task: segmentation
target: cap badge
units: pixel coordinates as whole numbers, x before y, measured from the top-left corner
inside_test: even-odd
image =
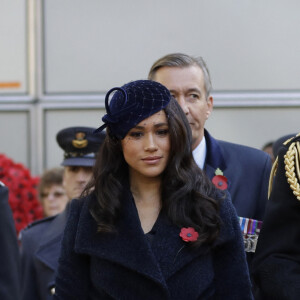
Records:
[[[86,135],[84,132],[78,132],[75,134],[75,138],[76,139],[72,140],[72,145],[76,148],[80,148],[78,149],[84,148],[88,145],[88,141],[89,140],[85,139]]]

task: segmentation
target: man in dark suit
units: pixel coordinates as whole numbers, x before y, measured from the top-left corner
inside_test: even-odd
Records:
[[[179,103],[186,115],[190,124],[192,130],[193,146],[192,145],[194,158],[200,168],[204,169],[206,173],[217,187],[223,189],[228,189],[231,195],[232,201],[240,218],[240,221],[244,236],[246,251],[254,252],[261,222],[263,218],[267,199],[268,182],[271,168],[271,162],[270,158],[267,154],[260,150],[245,146],[231,143],[214,139],[205,128],[205,123],[212,112],[213,108],[213,98],[211,94],[212,87],[209,72],[204,60],[200,57],[193,57],[180,53],[173,53],[165,56],[157,60],[152,66],[148,75],[148,79],[160,82],[168,88],[173,96]]]
[[[60,250],[60,246],[64,228],[68,217],[69,205],[66,208],[61,214],[34,222],[21,232],[20,238],[21,244],[21,292],[23,300],[42,300],[51,299],[54,292],[55,273],[57,269]],[[57,141],[59,145],[64,151],[64,159],[62,163],[64,167],[63,184],[69,200],[80,197],[81,193],[92,176],[92,168],[94,164],[96,155],[105,137],[104,133],[93,134],[95,128],[85,127],[71,127],[61,130],[57,135]]]
[[[8,190],[6,186],[0,181],[0,241],[1,245],[0,250],[0,299],[7,300],[16,300],[20,299],[20,289],[19,284],[20,266],[17,240],[16,231],[12,214],[8,201]]]
[[[280,139],[282,145],[278,147],[278,159],[276,160],[272,170],[272,180],[274,174],[274,179],[270,185],[270,195],[262,228],[253,261],[253,276],[255,288],[255,299],[260,300],[268,299],[277,300],[296,300],[300,299],[300,184],[300,133],[298,136],[287,140],[283,143],[283,139]]]

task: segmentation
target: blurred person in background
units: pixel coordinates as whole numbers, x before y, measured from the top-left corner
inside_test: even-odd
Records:
[[[21,267],[21,296],[23,300],[47,300],[51,299],[54,292],[54,278],[57,268],[61,242],[62,237],[69,211],[69,204],[67,204],[65,210],[60,214],[34,222],[21,232],[20,237]],[[92,170],[97,153],[105,137],[105,133],[93,134],[95,128],[87,127],[69,127],[58,132],[56,137],[58,144],[64,151],[64,158],[62,164],[64,169],[63,178],[63,185],[69,202],[73,199],[79,197],[92,176]]]
[[[275,159],[273,151],[273,146],[274,142],[272,141],[269,142],[263,145],[264,146],[260,149],[265,152],[270,156],[272,163],[276,160]]]
[[[63,186],[63,180],[64,168],[59,167],[46,170],[42,175],[38,187],[39,198],[41,203],[43,207],[44,217],[50,217],[62,212],[65,208],[69,200],[67,195]]]

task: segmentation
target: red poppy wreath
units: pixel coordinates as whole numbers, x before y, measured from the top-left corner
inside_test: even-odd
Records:
[[[32,177],[29,170],[24,166],[20,163],[16,163],[11,159],[7,157],[3,154],[0,154],[0,180],[8,187],[9,191],[9,204],[12,210],[13,216],[15,222],[16,230],[17,234],[30,223],[35,220],[39,219],[43,217],[43,212],[41,204],[38,200],[36,187],[39,181],[39,177]]]

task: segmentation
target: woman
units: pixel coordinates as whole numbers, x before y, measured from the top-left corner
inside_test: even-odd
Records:
[[[156,82],[140,80],[128,83],[121,88],[115,88],[108,92],[105,101],[107,113],[103,118],[104,124],[97,130],[100,131],[107,127],[107,136],[95,166],[93,182],[87,187],[87,191],[94,188],[92,193],[83,199],[73,201],[69,219],[65,230],[57,279],[55,299],[252,299],[248,273],[240,230],[236,215],[230,200],[220,193],[197,166],[193,159],[191,149],[191,133],[184,113],[165,87]],[[109,104],[109,96],[115,89],[116,91]]]
[[[44,215],[44,217],[48,217],[56,215],[62,212],[65,208],[69,200],[66,194],[65,190],[63,186],[63,177],[64,169],[60,167],[56,167],[45,171],[42,175],[40,179],[39,186],[38,185],[39,198],[42,204]]]

